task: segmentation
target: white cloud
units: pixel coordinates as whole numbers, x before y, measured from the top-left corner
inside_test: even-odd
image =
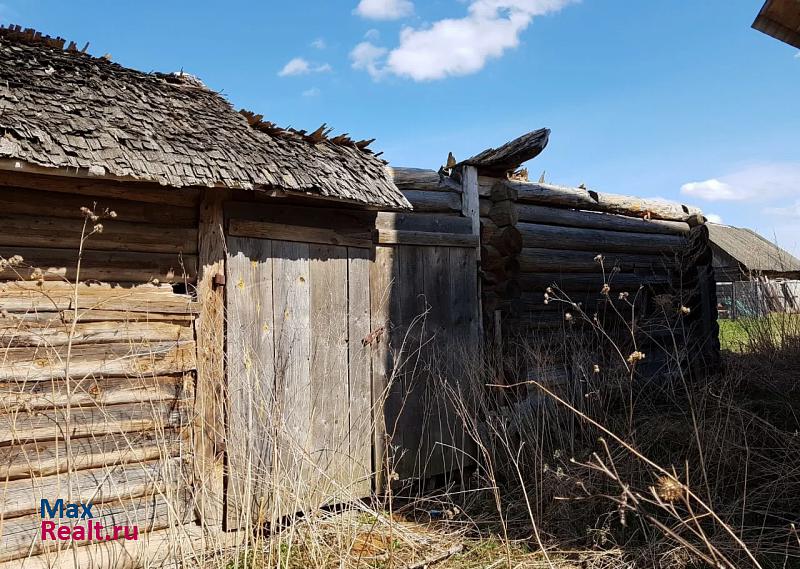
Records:
[[[717,224],[721,224],[723,223],[723,219],[720,215],[713,213],[706,213],[708,214],[704,214],[706,218],[709,222]]]
[[[798,51],[794,56],[795,59],[800,59],[800,51]]]
[[[320,89],[316,87],[312,87],[302,92],[302,96],[307,98],[311,98],[319,96],[321,93]]]
[[[316,49],[320,50],[324,49],[328,46],[327,45],[324,39],[324,38],[319,37],[321,38],[317,38],[311,42],[310,46]]]
[[[361,70],[366,70],[374,79],[378,79],[383,74],[383,70],[379,66],[381,61],[385,56],[388,50],[385,48],[376,46],[368,41],[359,43],[351,52],[350,56],[353,68]]]
[[[697,182],[691,182],[681,185],[681,194],[708,201],[744,201],[753,200],[766,201],[797,193],[800,189],[800,162],[790,163],[770,163],[753,165],[728,175]]]
[[[378,20],[396,20],[411,15],[414,11],[414,4],[409,0],[360,0],[354,12],[364,18]]]
[[[372,41],[377,41],[380,37],[380,31],[374,28],[370,28],[364,35],[364,39]]]
[[[329,64],[325,63],[317,65],[313,65],[305,59],[300,57],[297,57],[290,60],[278,73],[279,76],[287,76],[300,75],[312,73],[328,72],[332,71],[332,67]]]
[[[800,219],[800,200],[796,200],[794,203],[783,207],[768,207],[763,210],[765,214],[773,215],[783,217],[795,218]]]
[[[386,53],[386,57],[373,58],[372,67],[378,73],[371,73],[375,78],[385,72],[419,81],[437,80],[450,76],[460,76],[477,72],[485,66],[488,60],[501,57],[505,52],[518,46],[520,35],[530,24],[534,17],[557,11],[576,0],[472,0],[465,17],[442,19],[425,28],[404,27],[401,31],[399,45]]]

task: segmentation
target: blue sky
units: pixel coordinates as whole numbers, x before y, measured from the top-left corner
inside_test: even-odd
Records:
[[[223,92],[235,106],[257,111],[278,124],[313,129],[323,122],[359,138],[377,138],[375,145],[393,165],[438,168],[451,150],[459,160],[543,125],[552,129],[550,146],[527,166],[535,179],[545,170],[547,181],[566,184],[584,183],[597,190],[673,199],[695,204],[729,224],[752,227],[796,254],[800,253],[800,59],[799,51],[749,28],[763,0],[581,0],[343,0],[320,2],[239,2],[0,0],[0,19],[90,45],[93,55],[110,54],[115,62],[147,71],[185,71],[199,76],[209,87]]]

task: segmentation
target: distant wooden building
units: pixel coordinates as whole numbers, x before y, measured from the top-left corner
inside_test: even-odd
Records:
[[[800,260],[751,229],[718,224],[707,224],[710,236],[721,316],[735,318],[742,316],[756,316],[771,312],[800,311]]]
[[[800,49],[800,2],[796,0],[766,0],[752,26],[753,28],[795,47]]]

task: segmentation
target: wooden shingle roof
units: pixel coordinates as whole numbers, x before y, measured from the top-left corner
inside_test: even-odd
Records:
[[[71,49],[63,50],[63,41],[33,36],[16,29],[0,28],[0,159],[12,159],[47,168],[85,169],[89,174],[152,181],[173,187],[198,186],[240,188],[276,188],[347,200],[380,207],[399,208],[411,207],[388,175],[384,162],[365,148],[369,141],[354,142],[345,136],[328,139],[323,129],[311,134],[279,128],[250,113],[238,113],[225,98],[188,76],[177,74],[144,73]]]
[[[752,230],[719,224],[707,223],[711,243],[733,259],[746,271],[783,273],[800,271],[800,260]]]

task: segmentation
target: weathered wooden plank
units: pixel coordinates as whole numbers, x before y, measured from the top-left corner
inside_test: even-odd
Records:
[[[102,525],[101,536],[113,533],[113,526],[137,526],[139,534],[189,522],[191,518],[190,508],[187,507],[185,496],[181,494],[166,497],[158,495],[137,497],[129,500],[120,500],[96,506],[96,515],[91,521]],[[4,521],[3,531],[0,537],[0,561],[7,561],[58,549],[64,547],[63,542],[53,541],[42,541],[41,536],[42,521],[38,514],[34,514]],[[88,543],[90,540],[77,540],[72,543]],[[85,527],[86,520],[76,522]]]
[[[397,248],[378,245],[375,249],[375,261],[369,266],[370,334],[362,339],[370,353],[371,365],[371,403],[374,425],[373,448],[373,462],[375,466],[375,490],[380,493],[384,490],[387,482],[388,456],[386,403],[388,395],[393,364],[392,360],[393,328],[391,320],[393,303],[396,298],[397,270],[395,259]]]
[[[156,567],[167,566],[176,559],[186,563],[200,565],[208,561],[207,552],[220,550],[240,546],[244,540],[243,532],[235,532],[212,535],[193,523],[145,533],[140,535],[138,540],[116,540],[95,542],[89,545],[78,546],[71,544],[60,551],[52,551],[33,556],[26,556],[22,568],[27,569],[84,569],[88,568],[109,569],[139,569],[143,567]],[[21,559],[0,563],[0,569],[20,569]]]
[[[158,375],[190,371],[196,369],[195,342],[133,342],[127,343],[89,344],[72,346],[69,372],[72,379],[94,376],[127,376]],[[17,347],[4,349],[0,355],[0,381],[40,381],[65,378],[65,365],[68,346],[45,347]]]
[[[425,385],[423,369],[425,363],[421,348],[428,338],[425,327],[428,305],[425,297],[424,276],[424,247],[405,246],[399,248],[395,257],[397,286],[394,292],[396,303],[392,308],[391,320],[396,327],[393,331],[393,348],[396,353],[393,361],[392,382],[386,404],[387,430],[392,446],[398,450],[392,457],[394,471],[402,478],[420,476],[419,468],[424,459],[421,455],[424,427],[420,419],[425,411]]]
[[[197,296],[202,309],[195,323],[197,343],[197,377],[195,418],[193,429],[195,444],[195,495],[201,523],[212,531],[220,530],[223,522],[224,490],[223,486],[225,435],[224,412],[224,356],[225,318],[224,289],[215,284],[217,277],[225,275],[225,245],[223,204],[230,196],[229,192],[216,189],[208,189],[203,192],[199,209],[198,281]]]
[[[433,191],[453,191],[457,184],[447,184],[437,171],[417,168],[411,168],[389,167],[388,169],[397,187],[404,193],[408,190]]]
[[[467,234],[472,233],[472,221],[468,218],[453,214],[402,212],[378,212],[375,222],[376,229],[383,230],[413,231]]]
[[[192,300],[191,296],[174,294],[171,287],[167,285],[161,286],[144,285],[136,286],[117,286],[94,284],[78,284],[77,289],[78,318],[83,318],[88,310],[103,310],[157,313],[190,314],[198,311],[200,305]],[[0,283],[0,307],[10,313],[54,312],[75,309],[75,285],[62,282],[47,282],[43,283],[19,281],[17,282]]]
[[[431,340],[421,347],[425,379],[416,383],[412,397],[421,398],[422,416],[408,417],[409,421],[421,421],[422,433],[419,449],[407,448],[407,452],[419,451],[420,457],[419,470],[428,477],[448,472],[451,465],[453,442],[449,426],[453,418],[444,387],[452,373],[452,362],[449,356],[450,343],[456,331],[451,329],[449,312],[450,306],[449,249],[442,247],[426,247],[421,250],[425,301],[429,304],[425,324],[425,336]]]
[[[0,216],[0,226],[3,230],[0,234],[0,248],[11,250],[16,247],[35,247],[71,249],[75,258],[81,243],[82,231],[85,231],[85,248],[93,250],[193,254],[197,252],[197,232],[195,228],[170,225],[144,224],[121,221],[116,218],[97,221],[103,225],[103,232],[93,232],[93,222],[89,223],[85,229],[82,221],[41,215],[41,209],[39,216],[4,215]]]
[[[175,429],[167,429],[158,432],[148,431],[91,435],[86,438],[71,438],[72,457],[68,455],[67,446],[63,438],[55,441],[40,441],[0,447],[0,480],[30,479],[35,476],[46,476],[56,473],[123,464],[144,462],[181,454],[183,445],[189,443],[183,439],[182,431]]]
[[[632,216],[685,222],[702,213],[697,208],[663,200],[643,199],[630,196],[603,193],[581,188],[573,188],[551,184],[514,181],[503,182],[516,191],[520,202],[606,212]]]
[[[526,292],[540,291],[544,292],[547,287],[556,286],[564,291],[600,291],[604,284],[602,275],[583,274],[531,273],[522,273],[519,280],[521,285]],[[630,273],[616,273],[606,277],[612,294],[616,294],[621,291],[628,291],[637,290],[640,286],[649,285],[667,284],[671,281],[667,274],[658,274],[642,275]]]
[[[81,205],[89,207],[96,200],[100,206],[103,199],[117,199],[185,207],[197,206],[200,191],[196,188],[168,188],[154,183],[138,182],[119,182],[108,180],[95,180],[56,176],[4,171],[0,170],[0,186],[73,194],[97,198]]]
[[[616,267],[623,271],[631,271],[635,269],[648,269],[665,273],[675,265],[674,256],[660,255],[617,253],[612,252],[604,255],[602,264],[595,260],[596,254],[590,251],[580,251],[537,248],[523,248],[518,258],[521,272],[599,273],[604,270],[608,273]]]
[[[464,166],[462,173],[462,215],[471,221],[472,234],[476,236],[480,235],[480,212],[478,181],[478,174],[477,169],[473,166]]]
[[[364,249],[348,248],[348,348],[349,370],[349,468],[347,473],[348,489],[353,497],[366,497],[370,495],[372,466],[372,436],[373,428],[371,378],[371,346],[363,341],[370,336],[371,328],[370,295],[370,252]]]
[[[676,235],[642,234],[594,229],[573,228],[527,223],[519,223],[516,227],[522,235],[524,247],[531,248],[562,249],[591,251],[597,254],[611,252],[666,254],[674,252],[685,246],[685,238]]]
[[[78,280],[82,281],[93,280],[118,283],[123,282],[147,283],[156,280],[163,282],[194,282],[197,274],[197,256],[174,253],[153,253],[114,251],[99,251],[88,249],[83,251],[79,275],[77,269],[78,250],[74,249],[20,247],[0,246],[0,256],[8,258],[14,255],[21,255],[25,263],[16,267],[10,267],[0,271],[0,280],[21,280],[30,278],[36,268],[45,280],[72,281]]]
[[[575,210],[538,205],[522,204],[516,204],[519,221],[542,224],[621,231],[629,231],[639,233],[674,234],[687,234],[690,228],[686,222],[642,218],[599,212]]]
[[[181,401],[137,403],[108,406],[78,407],[70,410],[69,421],[64,410],[17,411],[8,415],[0,415],[0,443],[4,444],[37,441],[52,440],[62,437],[67,433],[75,437],[115,433],[133,432],[183,426],[188,420],[188,405]]]
[[[383,245],[421,245],[445,247],[477,247],[479,243],[479,236],[471,234],[439,233],[435,232],[407,231],[389,230],[377,229],[376,243]]]
[[[304,501],[303,506],[316,506],[333,497],[339,502],[351,498],[341,491],[348,484],[349,438],[348,399],[350,395],[348,380],[348,261],[347,248],[321,245],[309,245],[310,302],[310,384],[311,411],[309,452],[311,460],[305,481],[309,487],[308,504]]]
[[[413,206],[414,211],[419,212],[456,212],[460,213],[462,211],[461,198],[461,194],[454,191],[432,191],[404,190],[403,194]]]
[[[342,234],[363,234],[370,231],[374,227],[377,212],[360,209],[345,209],[329,203],[320,207],[284,205],[276,204],[273,199],[270,203],[246,202],[229,202],[225,204],[225,211],[226,219],[238,219],[282,224],[307,228],[326,228]]]
[[[233,237],[228,237],[227,280],[230,284],[227,295],[228,415],[228,432],[237,433],[236,438],[227,443],[228,467],[226,522],[227,529],[244,527],[264,519],[271,506],[272,460],[276,438],[274,421],[275,395],[275,369],[273,303],[272,242],[268,240]]]
[[[77,318],[78,322],[83,323],[98,322],[120,322],[124,323],[143,322],[171,322],[182,325],[185,324],[191,324],[195,318],[194,313],[180,314],[176,313],[136,312],[120,310],[112,310],[94,309],[92,310],[82,310],[78,311]],[[76,317],[74,311],[66,310],[58,318],[67,323],[71,323]],[[30,314],[36,316],[51,316],[55,313],[26,313],[19,316],[26,316]],[[2,320],[0,318],[0,327],[3,327]]]
[[[366,230],[350,233],[346,233],[325,227],[313,227],[247,220],[243,219],[230,219],[229,224],[229,234],[233,236],[257,238],[299,242],[361,247],[370,247],[372,243],[372,230]]]
[[[69,493],[72,501],[90,502],[98,504],[118,499],[128,499],[166,491],[168,486],[175,486],[178,482],[186,483],[182,471],[181,459],[169,459],[165,461],[158,461],[110,466],[28,479],[9,481],[0,481],[0,492],[3,496],[3,516],[5,520],[38,512],[41,499],[46,499],[52,502],[57,496],[66,498]]]
[[[193,380],[191,376],[144,376],[137,377],[108,378],[104,377],[88,378],[73,381],[15,382],[0,382],[0,413],[8,414],[22,410],[31,410],[53,408],[65,408],[69,403],[72,407],[113,405],[127,403],[140,403],[181,399]]]
[[[104,321],[76,323],[74,331],[70,323],[46,323],[43,327],[32,325],[24,320],[19,320],[16,327],[4,327],[0,324],[0,347],[17,346],[56,346],[65,345],[70,342],[74,345],[113,342],[133,342],[188,341],[193,340],[193,332],[189,323],[181,325],[168,322]]]
[[[308,451],[310,442],[311,402],[310,351],[310,333],[309,244],[273,240],[273,296],[275,319],[276,394],[281,412],[282,421],[277,421],[279,429],[277,434],[279,462],[276,475],[281,484],[275,491],[273,514],[279,516],[295,511],[309,494],[304,482],[308,473]]]
[[[67,219],[82,220],[84,216],[81,207],[95,208],[98,212],[113,211],[117,214],[116,220],[131,223],[143,223],[186,228],[197,227],[197,208],[188,204],[182,204],[187,207],[136,201],[132,194],[128,199],[119,199],[106,196],[91,196],[58,192],[37,191],[19,187],[0,187],[0,200],[3,204],[3,214],[8,215],[21,215],[38,216],[45,212],[50,216]]]

